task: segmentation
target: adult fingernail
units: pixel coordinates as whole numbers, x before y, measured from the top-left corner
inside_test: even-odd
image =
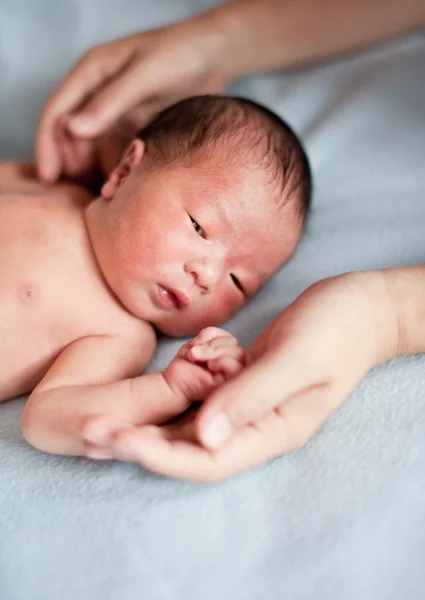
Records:
[[[82,115],[71,119],[68,125],[72,132],[78,134],[89,134],[93,132],[94,127],[95,123],[93,119],[86,115]]]
[[[85,455],[86,457],[91,459],[98,460],[111,460],[113,457],[112,453],[107,449],[101,448],[91,447],[93,448],[87,447],[86,446]]]
[[[39,165],[38,168],[38,175],[39,177],[44,183],[49,184],[54,182],[56,174],[55,171],[55,167],[48,163],[47,164]]]
[[[216,449],[224,443],[233,433],[233,428],[227,416],[223,413],[218,413],[207,423],[201,436],[201,439],[204,445],[211,449]]]
[[[85,441],[98,446],[104,446],[108,445],[110,438],[111,432],[105,427],[103,422],[99,423],[98,421],[89,421],[83,428],[82,434]]]
[[[92,431],[94,432],[89,432],[89,434],[84,435],[84,439],[88,442],[95,445],[100,446],[107,445],[109,441],[109,436],[102,432]]]

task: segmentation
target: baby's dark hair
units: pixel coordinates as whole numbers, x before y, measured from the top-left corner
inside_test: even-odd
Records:
[[[245,165],[251,167],[257,165],[266,171],[268,181],[280,203],[294,202],[300,217],[304,223],[311,203],[312,183],[311,170],[307,156],[300,141],[288,124],[272,111],[253,101],[244,98],[214,95],[202,95],[187,98],[174,104],[160,112],[139,132],[138,137],[144,141],[151,159],[165,165],[175,162],[184,161],[210,151],[212,147],[218,151],[224,165]]]

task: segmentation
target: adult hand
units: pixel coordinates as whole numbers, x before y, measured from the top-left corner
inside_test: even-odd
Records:
[[[36,140],[36,155],[39,177],[46,182],[55,182],[67,169],[66,164],[72,164],[72,173],[77,176],[92,167],[97,155],[94,146],[98,137],[111,130],[119,123],[121,128],[135,131],[146,123],[155,113],[183,97],[195,94],[219,92],[228,82],[225,72],[224,47],[225,40],[218,29],[206,19],[197,18],[159,29],[140,33],[97,46],[85,54],[50,98],[43,111]],[[63,133],[63,122],[66,122],[67,134]]]
[[[269,326],[248,351],[248,367],[212,393],[197,414],[187,414],[184,420],[160,427],[144,426],[124,429],[116,433],[112,441],[113,456],[135,462],[156,473],[198,481],[212,481],[222,479],[304,445],[332,413],[347,397],[371,368],[396,354],[398,345],[395,317],[385,281],[385,272],[348,274],[316,283],[304,293]]]

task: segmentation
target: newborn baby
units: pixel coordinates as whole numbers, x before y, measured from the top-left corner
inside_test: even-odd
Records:
[[[0,336],[2,341],[0,368],[0,400],[31,392],[24,411],[23,432],[29,443],[42,450],[58,454],[89,455],[92,449],[83,436],[85,424],[91,416],[106,415],[133,423],[144,422],[146,402],[150,402],[150,419],[164,421],[178,402],[183,407],[206,396],[214,385],[233,374],[243,362],[243,353],[233,338],[221,330],[209,329],[201,334],[199,344],[210,343],[211,356],[197,354],[196,343],[187,344],[164,372],[139,376],[153,356],[157,330],[171,336],[187,336],[224,321],[241,308],[291,255],[300,239],[310,201],[310,170],[299,141],[285,123],[268,110],[248,100],[214,96],[199,96],[182,101],[158,114],[131,144],[103,186],[100,196],[93,199],[85,188],[65,183],[48,188],[37,181],[30,166],[13,163],[0,166]]]

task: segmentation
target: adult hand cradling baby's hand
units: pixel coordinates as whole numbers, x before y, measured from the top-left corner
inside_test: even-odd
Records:
[[[120,128],[136,130],[143,126],[154,114],[176,101],[188,95],[219,92],[227,85],[223,64],[224,40],[219,31],[215,29],[210,21],[204,23],[201,18],[187,21],[159,29],[140,33],[97,46],[85,54],[52,96],[44,109],[38,130],[36,152],[39,175],[43,180],[53,182],[66,172],[66,157],[73,155],[73,174],[78,175],[79,167],[84,171],[87,167],[87,157],[93,157],[97,154],[92,150],[97,138],[120,123]],[[58,122],[66,118],[69,135],[57,137]],[[84,140],[84,152],[80,152],[80,140]]]
[[[397,354],[398,342],[394,313],[385,281],[385,272],[348,274],[316,283],[305,292],[269,326],[248,351],[248,367],[216,389],[198,412],[179,422],[159,427],[140,427],[127,430],[124,444],[117,446],[117,457],[136,462],[156,473],[198,481],[212,481],[222,479],[304,445],[332,413],[347,397],[372,367]]]

